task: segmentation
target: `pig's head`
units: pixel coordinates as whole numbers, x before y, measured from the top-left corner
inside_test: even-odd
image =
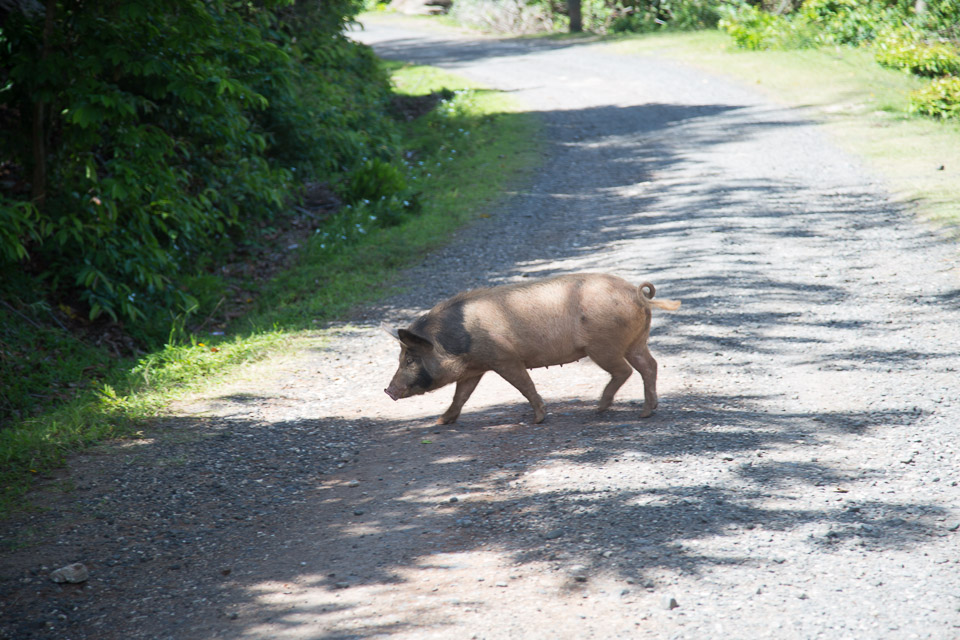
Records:
[[[395,400],[425,393],[439,388],[450,382],[449,375],[446,375],[442,356],[438,353],[430,339],[406,329],[397,329],[381,326],[400,343],[401,349],[398,368],[385,392],[391,398]]]

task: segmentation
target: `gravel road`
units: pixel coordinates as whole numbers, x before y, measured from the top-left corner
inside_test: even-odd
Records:
[[[505,194],[501,207],[403,275],[403,292],[358,313],[329,343],[312,342],[297,353],[253,366],[214,393],[185,400],[138,441],[109,445],[74,460],[35,500],[45,508],[0,525],[4,539],[31,544],[0,554],[0,638],[324,638],[725,638],[958,638],[960,628],[960,253],[891,202],[882,185],[801,112],[775,104],[750,89],[662,58],[617,56],[598,43],[489,39],[384,15],[354,35],[389,57],[441,66],[504,91],[543,117],[549,141],[543,168],[523,192]],[[637,419],[644,391],[637,375],[627,382],[609,413],[593,411],[607,375],[588,362],[532,372],[551,414],[538,426],[519,392],[487,375],[452,428],[432,424],[449,402],[450,389],[393,404],[382,391],[396,365],[396,346],[375,328],[381,319],[403,322],[459,289],[575,271],[602,271],[656,283],[659,297],[682,299],[680,311],[655,313],[650,347],[660,364],[660,409],[650,420]],[[52,583],[49,571],[72,562],[85,562],[91,577],[80,585]]]

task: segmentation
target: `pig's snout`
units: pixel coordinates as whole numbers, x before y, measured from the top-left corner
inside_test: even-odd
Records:
[[[394,391],[389,388],[388,388],[383,391],[392,399],[392,400],[397,401],[399,398],[395,391]]]

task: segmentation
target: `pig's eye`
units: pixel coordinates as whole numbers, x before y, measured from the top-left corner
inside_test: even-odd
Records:
[[[412,365],[414,362],[414,358],[410,357],[412,356],[407,356],[405,359],[405,364],[410,365]]]

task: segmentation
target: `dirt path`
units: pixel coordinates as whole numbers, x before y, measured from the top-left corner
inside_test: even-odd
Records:
[[[252,368],[212,397],[191,399],[155,425],[148,439],[77,457],[64,477],[73,491],[41,498],[49,509],[1,526],[5,538],[49,541],[0,556],[0,637],[7,638],[821,638],[958,638],[960,628],[960,255],[892,206],[879,185],[799,113],[774,105],[747,89],[662,59],[618,57],[593,44],[482,40],[383,18],[358,35],[383,55],[440,65],[507,91],[544,116],[551,141],[544,168],[532,186],[406,274],[406,292],[363,312],[332,341]],[[529,425],[532,413],[517,392],[492,375],[485,378],[454,428],[432,425],[449,401],[449,390],[393,404],[382,391],[395,365],[396,347],[374,328],[382,318],[402,320],[463,288],[586,269],[654,281],[663,297],[683,299],[681,311],[655,315],[651,348],[661,365],[659,412],[649,420],[636,419],[643,393],[638,375],[624,386],[612,411],[599,417],[593,410],[606,376],[588,362],[532,373],[551,413],[544,425]],[[83,585],[54,585],[48,571],[73,561],[86,562],[92,577]]]

